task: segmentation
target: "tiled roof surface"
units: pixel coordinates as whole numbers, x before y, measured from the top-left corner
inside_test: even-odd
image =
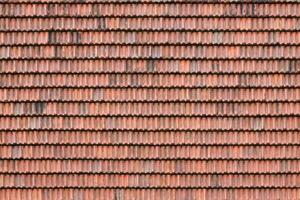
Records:
[[[241,1],[233,0],[67,0],[1,0],[0,5],[0,200],[199,200],[236,200],[300,200],[300,0]]]

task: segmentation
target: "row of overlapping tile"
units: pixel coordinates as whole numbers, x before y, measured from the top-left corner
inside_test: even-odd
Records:
[[[165,174],[167,175],[148,174],[130,175],[124,174],[120,175],[112,174],[75,174],[53,175],[37,174],[33,175],[29,174],[16,174],[12,175],[4,174],[0,174],[0,180],[6,180],[0,183],[2,185],[6,184],[4,188],[61,188],[59,187],[71,188],[77,187],[84,188],[125,188],[176,188],[180,189],[191,188],[235,188],[233,187],[242,188],[254,187],[269,188],[299,188],[298,184],[300,176],[299,174],[273,174],[253,175],[247,174],[239,175],[241,174],[220,175],[216,174],[212,175],[197,174],[189,175],[183,174],[177,175]]]
[[[76,159],[62,160],[56,159],[40,160],[17,159],[13,160],[1,160],[0,163],[2,169],[1,173],[22,174],[63,174],[85,174],[89,173],[94,174],[178,174],[202,174],[206,175],[213,174],[241,174],[239,175],[248,174],[296,174],[300,169],[300,160],[274,160],[268,159],[255,160],[251,159],[229,160],[222,159],[216,160],[198,160],[194,159],[178,160],[171,159],[162,161],[157,159],[141,160],[133,159],[129,160],[82,160]]]
[[[210,146],[217,145],[222,146],[238,145],[242,146],[261,145],[259,146],[267,145],[272,146],[288,144],[299,144],[300,133],[296,131],[247,131],[243,132],[235,131],[213,131],[209,132],[193,131],[149,131],[145,132],[141,131],[74,131],[67,132],[61,131],[21,131],[9,133],[5,131],[0,131],[0,144],[3,145],[21,144],[28,145],[40,145],[44,144],[55,145],[64,144],[68,145],[77,144],[87,145],[91,144],[108,146],[106,145],[119,145],[123,146],[146,145],[178,146],[182,145],[191,146],[195,146],[199,145]]]
[[[76,101],[87,102],[199,102],[197,103],[206,102],[299,102],[300,94],[299,88],[243,88],[66,88],[62,87],[60,88],[9,88],[1,89],[0,98],[1,102],[51,101],[76,102]]]
[[[151,45],[147,46],[141,45],[133,45],[129,46],[125,45],[90,45],[78,46],[74,45],[66,46],[29,46],[0,47],[0,59],[6,59],[10,60],[15,59],[91,59],[101,58],[108,59],[119,59],[135,58],[152,59],[150,58],[159,59],[181,59],[185,58],[190,59],[239,59],[243,58],[248,59],[263,59],[272,57],[273,59],[290,58],[300,59],[299,53],[300,49],[300,45],[294,46],[236,46],[232,45],[224,46],[218,46],[180,45]]]
[[[299,103],[291,103],[277,102],[265,103],[261,102],[251,103],[211,103],[205,102],[200,104],[198,103],[140,103],[98,103],[94,102],[88,103],[81,103],[77,102],[73,103],[51,102],[44,103],[40,102],[36,102],[34,103],[1,103],[0,112],[2,116],[58,116],[62,115],[67,116],[138,116],[142,117],[159,116],[197,116],[201,117],[210,116],[220,116],[224,117],[233,116],[237,116],[241,117],[246,116],[288,116],[297,115],[297,112],[300,108]],[[168,109],[168,113],[164,112]]]
[[[140,16],[165,17],[189,17],[193,16],[210,17],[291,17],[300,16],[299,9],[300,11],[300,5],[296,3],[284,4],[280,3],[266,4],[260,4],[259,2],[255,4],[251,3],[242,4],[238,3],[222,4],[203,3],[199,4],[182,2],[182,3],[174,2],[170,4],[166,4],[164,3],[160,4],[150,1],[146,4],[141,1],[133,3],[119,4],[105,3],[97,4],[93,3],[77,4],[70,4],[65,1],[60,1],[62,2],[49,4],[48,3],[30,4],[0,4],[0,16],[13,17],[65,17],[69,16],[76,17],[89,17],[93,16],[104,17],[120,17],[127,16],[136,17]]]
[[[70,199],[74,200],[99,199],[112,200],[159,199],[169,200],[214,199],[286,199],[295,200],[300,198],[300,133],[300,75],[300,36],[300,5],[298,1],[241,1],[147,0],[12,0],[0,2],[0,191],[0,199],[15,200],[27,200]]]
[[[57,3],[69,3],[67,4],[76,3],[80,4],[93,3],[101,4],[106,3],[118,4],[131,3],[140,3],[149,4],[154,3],[163,4],[180,3],[182,4],[187,3],[191,3],[195,4],[202,3],[222,4],[235,3],[259,3],[264,4],[268,3],[270,5],[266,5],[269,6],[273,3],[279,3],[283,4],[292,3],[297,3],[300,1],[298,0],[270,0],[266,1],[256,0],[203,0],[200,2],[197,0],[3,0],[2,2],[6,4],[9,3],[15,3],[13,4],[22,3],[29,3],[33,4],[44,3],[50,4]]]
[[[0,117],[1,122],[0,126],[0,130],[37,130],[41,129],[50,130],[83,130],[146,130],[217,130],[272,130],[300,130],[300,118],[297,114],[296,116],[287,116],[247,117],[223,117],[211,116],[207,117],[187,116],[182,117],[174,116],[143,117],[135,116],[137,117],[115,116],[110,117],[102,116],[81,116],[71,117],[57,116],[35,117],[23,116],[17,117],[13,116],[7,117]]]
[[[91,44],[92,45],[99,44],[123,45],[121,44],[135,45],[139,44],[144,45],[158,45],[182,44],[214,45],[272,45],[300,45],[300,33],[296,31],[284,32],[266,32],[262,31],[258,32],[237,32],[182,32],[178,31],[170,32],[156,31],[158,32],[136,31],[117,31],[113,32],[101,31],[75,31],[71,32],[63,31],[59,32],[49,31],[42,31],[40,32],[0,32],[0,44],[3,46],[16,46],[35,45],[44,46],[50,44],[55,44],[60,46],[76,44],[79,45]]]
[[[197,145],[139,145],[139,144],[130,146],[128,145],[93,145],[75,144],[71,145],[61,144],[54,145],[46,144],[29,144],[27,145],[14,145],[0,146],[2,160],[3,159],[57,159],[93,159],[116,160],[139,159],[144,160],[159,159],[163,160],[170,159],[184,159],[182,160],[191,159],[199,160],[228,159],[298,159],[300,155],[300,149],[299,144],[266,145]]]
[[[111,17],[101,18],[97,17],[81,18],[64,17],[52,18],[36,18],[18,17],[14,18],[4,17],[0,17],[0,32],[7,31],[11,32],[16,31],[24,31],[28,32],[39,31],[52,31],[57,30],[73,31],[77,30],[92,31],[98,30],[101,31],[105,30],[108,31],[184,31],[192,32],[190,31],[300,31],[299,23],[300,19],[298,17],[284,18],[253,18],[249,17],[237,18],[211,18],[187,17],[181,18],[165,17],[161,18],[149,17],[134,18],[128,17]]]
[[[286,74],[283,73],[279,74],[229,74],[225,75],[211,74],[202,75],[192,74],[185,75],[179,74],[135,74],[131,75],[125,74],[48,74],[18,74],[20,75],[10,74],[1,78],[2,83],[0,87],[11,88],[37,88],[46,87],[50,88],[55,87],[63,87],[70,88],[75,87],[96,88],[107,87],[105,88],[118,87],[126,87],[161,88],[220,88],[251,87],[263,88],[261,87],[270,88],[296,88],[300,87],[300,74]]]
[[[35,73],[54,74],[105,74],[145,74],[149,73],[154,74],[195,74],[199,75],[204,74],[237,74],[242,75],[247,74],[251,75],[260,74],[299,74],[300,70],[300,61],[296,59],[276,59],[272,58],[260,60],[231,59],[225,60],[200,60],[196,59],[192,60],[184,59],[177,60],[167,59],[112,59],[86,59],[82,60],[76,59],[68,59],[64,58],[59,60],[52,59],[44,60],[0,60],[0,73],[5,74],[13,73],[14,74],[21,73],[34,75]]]
[[[209,146],[216,145],[226,146],[235,145],[245,146],[254,145],[271,145],[298,144],[299,138],[299,133],[296,131],[280,131],[244,132],[235,131],[217,132],[219,131],[210,132],[192,131],[194,132],[178,131],[143,132],[141,131],[118,131],[120,132],[108,131],[101,132],[93,131],[74,131],[70,132],[56,131],[33,131],[29,132],[25,131],[20,131],[7,134],[5,131],[1,131],[0,143],[1,145],[20,144],[28,145],[41,144],[51,144],[55,145],[64,144],[68,145],[75,144],[80,144],[87,145],[91,144],[100,145],[126,145],[131,146],[140,144],[141,145],[163,145],[167,146],[184,145],[190,146],[194,145],[205,145]]]
[[[96,199],[103,200],[112,199],[116,200],[122,199],[126,200],[139,199],[151,200],[156,199],[172,200],[193,199],[211,199],[215,200],[220,199],[220,195],[224,199],[296,199],[300,197],[299,192],[297,188],[266,189],[247,189],[243,188],[237,189],[166,189],[133,189],[129,190],[123,189],[70,189],[67,188],[63,189],[56,189],[46,190],[34,189],[30,190],[14,189],[5,189],[0,191],[0,197],[4,199],[35,199],[39,200],[50,199],[62,199],[60,198],[77,200],[84,199]]]

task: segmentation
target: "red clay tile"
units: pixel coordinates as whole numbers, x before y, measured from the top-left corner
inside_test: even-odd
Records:
[[[228,0],[215,1],[175,0],[140,1],[132,0],[8,0],[0,2],[0,199],[11,200],[82,199],[107,200],[132,200],[233,199],[253,200],[277,199],[300,200],[300,74],[300,37],[299,28],[300,4],[296,1],[274,0],[270,2],[252,1],[239,2]]]

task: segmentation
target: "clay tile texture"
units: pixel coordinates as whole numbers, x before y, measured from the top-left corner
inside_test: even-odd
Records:
[[[300,0],[90,0],[1,0],[0,5],[0,200],[300,200]]]

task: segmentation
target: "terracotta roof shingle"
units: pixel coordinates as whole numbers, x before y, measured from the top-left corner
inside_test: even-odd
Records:
[[[300,199],[300,3],[296,0],[247,1],[225,0],[72,0],[5,0],[0,2],[0,200],[50,200],[54,199],[91,200],[193,200],[197,199],[218,200],[259,200],[274,199],[295,200]]]

